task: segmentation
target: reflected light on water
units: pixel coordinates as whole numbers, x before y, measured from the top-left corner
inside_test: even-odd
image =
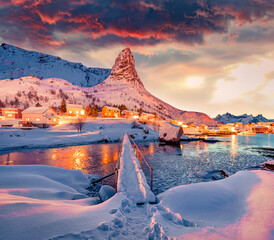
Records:
[[[79,147],[70,147],[63,149],[50,149],[48,153],[51,164],[48,164],[53,166],[60,167],[70,169],[75,169],[83,171],[85,169],[88,156],[86,149],[83,147],[77,146]]]
[[[197,144],[196,149],[198,153],[200,150],[200,143],[201,142],[197,141]]]
[[[208,152],[208,144],[206,143],[204,143],[204,150],[207,154]]]
[[[114,152],[113,161],[117,161],[119,156],[118,152]]]
[[[238,144],[237,140],[236,135],[231,135],[231,157],[232,157],[234,158],[237,152]]]
[[[246,145],[248,145],[249,141],[249,137],[247,135],[245,141],[246,139]]]
[[[148,151],[150,154],[154,153],[154,144],[152,142],[149,144],[149,148]]]
[[[108,163],[109,163],[110,158],[109,155],[109,150],[108,145],[104,145],[102,148],[102,164],[105,165]]]
[[[82,148],[79,148],[74,152],[73,157],[75,160],[74,165],[74,169],[81,170],[83,170],[84,169],[86,164],[85,164],[87,160],[88,157],[86,149]]]

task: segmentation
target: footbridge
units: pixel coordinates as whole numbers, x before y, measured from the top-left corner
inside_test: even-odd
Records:
[[[123,193],[130,199],[137,204],[150,203],[154,203],[157,199],[152,191],[153,183],[153,169],[146,160],[141,151],[137,145],[129,134],[125,133],[122,139],[122,146],[120,150],[116,168],[115,172],[111,173],[92,182],[91,185],[95,183],[100,182],[109,177],[115,175],[116,191],[118,193]],[[149,172],[146,177],[143,170],[149,170],[145,173]],[[149,179],[149,185],[147,179]]]
[[[132,138],[127,134],[123,134],[122,146],[117,164],[116,174],[117,178],[117,193],[121,192],[134,202],[140,204],[148,202],[152,203],[156,201],[155,195],[152,191],[152,185],[153,183],[152,179],[153,175],[153,170],[147,162],[136,144]],[[145,174],[140,166],[145,164],[149,168],[150,172],[150,186],[148,183]],[[139,156],[137,159],[137,155]]]

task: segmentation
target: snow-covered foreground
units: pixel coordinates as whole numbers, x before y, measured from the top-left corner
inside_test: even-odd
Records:
[[[85,189],[88,185],[88,176],[78,171],[45,166],[0,166],[0,239],[121,239],[165,239],[175,237],[183,239],[269,239],[273,238],[274,223],[273,218],[274,214],[273,197],[273,172],[260,170],[252,171],[242,171],[226,179],[213,182],[187,185],[173,188],[159,195],[159,204],[152,204],[137,205],[127,195],[120,191],[110,199],[96,206],[96,199],[87,197]]]
[[[81,134],[70,124],[61,125],[46,129],[40,129],[24,130],[12,128],[0,128],[0,150],[6,150],[18,148],[29,148],[52,147],[64,146],[79,145],[102,142],[117,142],[121,141],[124,132],[126,132],[134,136],[135,141],[157,140],[159,136],[158,131],[154,131],[154,126],[150,125],[140,125],[137,127],[133,128],[133,121],[124,119],[88,119],[82,130]],[[149,130],[148,133],[142,129],[144,129]]]

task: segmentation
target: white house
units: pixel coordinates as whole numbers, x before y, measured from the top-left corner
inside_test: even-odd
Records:
[[[29,107],[22,112],[22,122],[31,122],[34,126],[41,127],[48,127],[50,126],[59,124],[59,117],[58,117],[56,112],[53,108],[49,107]]]

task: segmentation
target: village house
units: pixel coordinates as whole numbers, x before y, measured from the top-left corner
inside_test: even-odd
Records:
[[[70,116],[81,116],[85,115],[85,111],[82,105],[74,104],[67,104],[66,108],[67,108],[66,114]]]
[[[199,130],[208,130],[208,126],[204,124],[200,124],[202,125],[199,125]]]
[[[102,117],[105,117],[116,118],[120,117],[120,110],[118,108],[114,107],[104,106],[102,109]]]
[[[190,135],[195,136],[202,135],[202,133],[197,129],[199,128],[195,127],[188,126],[186,127],[182,127],[183,129],[184,135]]]
[[[241,122],[237,122],[233,125],[237,128],[239,128],[243,127],[243,123]]]
[[[4,119],[21,119],[22,117],[22,112],[23,110],[15,108],[2,108],[2,115]]]
[[[203,124],[202,124],[198,126],[198,131],[204,134],[207,134],[209,131],[209,129],[207,125]]]
[[[143,112],[140,116],[140,120],[155,120],[155,114],[152,114]]]
[[[216,132],[219,134],[229,135],[233,134],[237,134],[237,132],[234,126],[234,123],[233,125],[229,124],[225,124],[227,125],[222,125],[220,126],[218,131]]]
[[[268,134],[269,132],[269,127],[265,126],[254,126],[252,129],[253,132],[257,134]]]
[[[45,128],[51,126],[59,124],[59,117],[58,117],[56,112],[53,108],[45,107],[29,107],[22,112],[22,121],[19,123],[22,125],[29,122],[33,125],[37,127]]]
[[[123,118],[138,119],[139,119],[139,113],[137,112],[125,110],[123,110],[122,113],[121,112]]]

